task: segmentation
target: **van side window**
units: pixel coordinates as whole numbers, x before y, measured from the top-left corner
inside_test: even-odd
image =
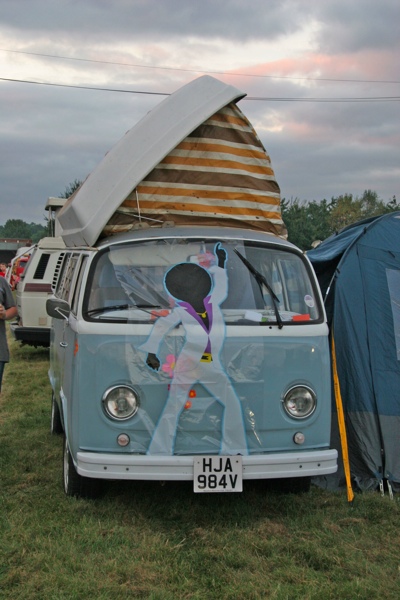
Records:
[[[69,301],[69,297],[71,289],[71,286],[76,266],[80,255],[78,254],[66,254],[65,259],[62,266],[56,290],[56,295],[60,298],[64,300]]]
[[[34,274],[32,279],[43,279],[45,274],[46,269],[50,258],[50,253],[43,253],[40,258]]]
[[[78,302],[80,295],[79,293],[82,285],[82,280],[86,265],[89,256],[85,255],[82,258],[81,263],[77,267],[79,270],[78,276],[74,287],[72,300],[71,307],[72,312],[76,315],[77,313]]]

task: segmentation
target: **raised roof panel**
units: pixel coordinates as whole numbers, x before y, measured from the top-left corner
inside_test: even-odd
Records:
[[[173,149],[200,124],[229,103],[239,101],[245,94],[236,88],[209,76],[203,76],[184,86],[160,103],[130,130],[125,135],[107,154],[82,185],[68,200],[57,216],[62,228],[62,236],[67,246],[94,245],[109,220],[122,203],[136,187],[162,160]]]

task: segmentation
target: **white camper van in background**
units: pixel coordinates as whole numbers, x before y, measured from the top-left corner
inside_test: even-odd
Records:
[[[46,302],[52,293],[52,286],[57,277],[60,263],[62,259],[65,245],[61,237],[46,237],[39,241],[33,249],[28,263],[17,286],[16,299],[18,314],[17,320],[10,324],[11,331],[16,340],[28,345],[49,347],[50,342],[51,319],[46,313]]]
[[[48,221],[49,237],[42,238],[37,244],[28,249],[26,253],[30,258],[16,286],[16,300],[18,312],[18,317],[16,321],[10,324],[11,331],[16,340],[28,345],[48,347],[50,343],[51,320],[46,311],[46,301],[52,294],[62,260],[65,244],[61,236],[62,230],[56,215],[66,202],[66,198],[49,197],[44,208],[49,214]]]

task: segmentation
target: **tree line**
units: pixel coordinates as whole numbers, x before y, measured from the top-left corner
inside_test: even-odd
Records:
[[[24,240],[31,240],[33,244],[38,242],[39,240],[48,235],[48,229],[47,225],[42,225],[34,223],[27,223],[20,219],[10,219],[6,221],[5,225],[0,225],[0,238]]]
[[[37,243],[41,238],[52,235],[50,234],[51,228],[48,219],[44,217],[46,224],[28,223],[20,219],[13,219],[7,220],[5,224],[0,226],[0,238],[11,239],[24,239],[31,240],[33,244]],[[73,180],[58,197],[61,198],[68,198],[78,189],[81,184],[80,180]]]
[[[297,199],[288,200],[282,199],[281,203],[282,217],[288,231],[288,240],[303,250],[308,250],[313,247],[313,243],[319,240],[323,240],[347,226],[361,220],[399,210],[400,208],[395,196],[388,202],[382,201],[376,192],[367,189],[360,198],[351,194],[346,194],[334,197],[329,202],[325,199],[321,201],[301,201]],[[19,219],[10,219],[4,225],[0,225],[0,238],[30,239],[34,243],[48,235],[48,223],[44,225],[33,223],[29,224]],[[80,182],[76,180],[68,186],[60,197],[67,198],[79,187]]]
[[[301,201],[297,199],[289,200],[283,199],[281,203],[282,217],[288,231],[288,240],[303,250],[308,250],[312,248],[314,242],[322,241],[350,224],[372,217],[399,210],[400,208],[395,196],[388,203],[379,198],[377,193],[367,189],[360,198],[351,194],[346,194],[331,198],[330,203],[326,200],[319,201]]]

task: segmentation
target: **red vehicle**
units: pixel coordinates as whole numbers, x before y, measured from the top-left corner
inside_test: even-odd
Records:
[[[10,267],[7,275],[7,279],[9,283],[12,290],[15,290],[17,285],[20,280],[29,259],[31,255],[25,254],[20,256],[13,260]]]

